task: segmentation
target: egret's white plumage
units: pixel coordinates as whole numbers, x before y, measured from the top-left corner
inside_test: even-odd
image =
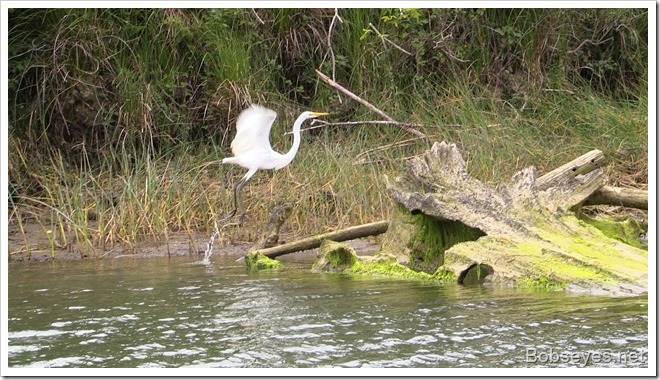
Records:
[[[301,139],[300,130],[302,123],[308,119],[328,114],[308,111],[302,113],[294,123],[293,128],[294,141],[292,147],[285,155],[273,150],[270,143],[270,130],[277,116],[275,111],[256,105],[252,105],[240,113],[236,123],[236,134],[231,144],[231,149],[234,156],[222,159],[222,163],[237,164],[249,170],[234,188],[234,208],[230,216],[235,216],[240,198],[240,191],[247,181],[260,169],[280,169],[288,165],[294,158],[299,148]]]
[[[232,153],[237,157],[247,154],[252,150],[257,149],[263,149],[267,152],[272,150],[269,137],[271,128],[277,116],[275,111],[257,105],[253,105],[241,113],[238,118],[236,124],[236,134],[231,144]]]

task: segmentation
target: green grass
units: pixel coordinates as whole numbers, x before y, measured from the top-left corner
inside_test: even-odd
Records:
[[[268,219],[271,208],[280,203],[295,204],[294,212],[282,232],[304,235],[388,218],[393,203],[384,187],[383,174],[395,176],[405,170],[404,158],[423,153],[433,141],[445,139],[459,144],[467,160],[469,171],[480,180],[494,183],[510,177],[516,171],[530,165],[536,165],[542,173],[592,149],[601,149],[611,157],[622,144],[630,143],[641,157],[646,153],[646,141],[634,135],[647,114],[640,109],[614,105],[606,99],[596,99],[592,96],[579,112],[558,114],[548,103],[553,99],[541,99],[547,111],[534,118],[522,119],[502,105],[499,113],[490,109],[480,110],[470,98],[451,99],[465,106],[439,109],[414,121],[430,125],[425,130],[431,137],[430,141],[417,140],[406,146],[380,150],[364,155],[368,150],[394,143],[409,137],[390,127],[361,126],[350,137],[328,133],[313,136],[304,132],[300,152],[290,166],[275,172],[258,172],[244,189],[244,204],[247,210],[246,228],[232,231],[232,238],[252,240]],[[213,145],[200,149],[185,146],[161,156],[136,155],[133,151],[111,151],[105,154],[97,168],[87,167],[74,172],[64,164],[61,156],[54,153],[35,179],[44,190],[44,197],[14,204],[15,208],[40,209],[47,203],[52,210],[49,214],[61,246],[79,245],[107,249],[119,243],[131,249],[140,242],[166,240],[169,233],[184,232],[191,236],[200,231],[210,233],[214,221],[232,209],[232,187],[245,172],[243,168],[219,164],[226,150]],[[288,149],[290,135],[282,136],[294,115],[289,115],[274,129],[273,142],[282,152]],[[439,125],[431,127],[438,120],[450,120],[461,127]],[[419,99],[422,108],[430,107],[427,100]],[[358,163],[358,157],[365,158],[365,163]]]

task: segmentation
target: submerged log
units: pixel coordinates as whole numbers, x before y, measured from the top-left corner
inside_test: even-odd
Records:
[[[426,272],[453,276],[460,282],[475,278],[510,284],[550,287],[595,293],[622,294],[642,294],[647,290],[647,252],[606,236],[597,229],[577,219],[571,209],[583,203],[604,184],[604,177],[602,152],[594,151],[542,177],[539,185],[534,167],[525,168],[513,176],[511,180],[493,188],[468,175],[463,159],[455,144],[437,143],[423,155],[408,161],[406,174],[394,180],[386,179],[387,187],[398,206],[393,214],[391,224],[384,238],[382,255],[395,256],[398,262],[411,268],[420,267]]]

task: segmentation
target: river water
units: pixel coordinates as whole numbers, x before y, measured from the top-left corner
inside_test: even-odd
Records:
[[[58,263],[13,263],[8,268],[8,367],[426,367],[584,367],[648,367],[648,297],[620,298],[573,295],[563,293],[423,282],[397,279],[309,273],[309,263],[288,263],[284,271],[250,273],[232,258],[215,257],[210,266],[195,264],[192,258],[120,259]]]

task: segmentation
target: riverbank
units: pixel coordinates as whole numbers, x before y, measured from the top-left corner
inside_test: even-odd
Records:
[[[145,242],[129,248],[118,245],[104,252],[98,251],[96,255],[88,249],[82,250],[72,247],[58,248],[51,250],[50,246],[51,242],[41,230],[38,224],[28,224],[25,229],[26,236],[30,238],[25,238],[17,224],[10,224],[8,231],[9,235],[8,242],[9,256],[8,263],[23,262],[68,262],[86,260],[106,260],[124,258],[144,259],[168,257],[182,257],[186,256],[192,259],[203,259],[210,235],[201,233],[191,234],[176,234],[159,243],[151,242]],[[253,243],[246,241],[230,241],[219,238],[214,245],[213,256],[241,258],[249,251]],[[358,255],[372,255],[380,249],[373,239],[357,239],[346,242],[353,247]],[[317,249],[284,255],[280,259],[286,262],[307,262],[311,263],[316,259]],[[280,238],[286,241],[296,239],[291,233]]]
[[[470,175],[489,185],[506,181],[516,172],[533,164],[540,175],[595,148],[602,151],[609,161],[607,185],[625,187],[648,184],[647,10],[641,9],[392,9],[17,9],[10,12],[8,179],[9,222],[19,225],[18,242],[38,234],[42,240],[31,252],[48,256],[57,251],[80,250],[95,258],[95,248],[134,250],[143,244],[160,246],[178,236],[195,246],[204,245],[213,225],[233,208],[233,188],[247,170],[220,162],[229,155],[238,114],[251,103],[263,105],[279,113],[269,135],[273,149],[285,153],[291,146],[291,125],[302,111],[330,112],[322,124],[304,123],[299,152],[288,167],[274,172],[257,172],[242,190],[247,224],[228,233],[228,241],[254,241],[276,204],[289,203],[295,207],[284,232],[298,237],[390,218],[392,203],[382,179],[402,174],[409,158],[422,154],[438,140],[456,144],[464,154]],[[384,116],[343,95],[318,78],[316,68],[381,111]],[[416,126],[415,135],[388,119]],[[32,233],[27,226],[33,222],[38,226]],[[396,45],[383,44],[383,35]],[[343,19],[332,28],[328,22]]]

